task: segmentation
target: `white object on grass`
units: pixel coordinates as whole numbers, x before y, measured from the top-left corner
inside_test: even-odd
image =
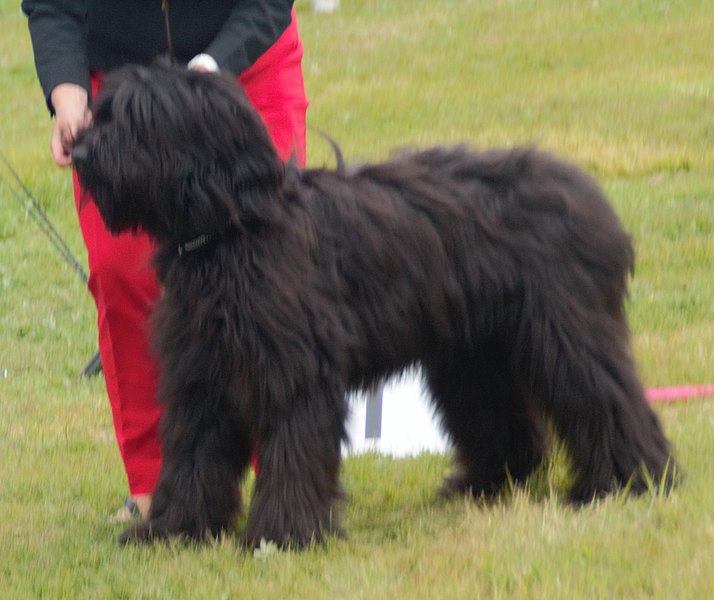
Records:
[[[379,437],[365,437],[371,427],[374,431],[374,415],[367,414],[370,403],[369,392],[355,394],[350,397],[350,415],[346,426],[351,443],[343,449],[344,454],[357,454],[369,451],[373,451],[398,457],[416,455],[422,452],[444,453],[449,450],[449,443],[434,415],[429,392],[426,388],[420,370],[411,370],[401,375],[387,380],[383,388],[381,407],[381,424]]]

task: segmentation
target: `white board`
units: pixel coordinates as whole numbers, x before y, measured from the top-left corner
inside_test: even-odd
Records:
[[[381,434],[379,438],[365,439],[365,428],[367,404],[364,393],[355,394],[350,397],[350,405],[351,413],[346,425],[351,443],[342,450],[346,454],[350,454],[374,451],[398,457],[415,455],[424,452],[445,453],[450,447],[433,412],[429,394],[419,371],[413,370],[386,381],[383,389]]]

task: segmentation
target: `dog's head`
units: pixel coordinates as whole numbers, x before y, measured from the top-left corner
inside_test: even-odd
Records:
[[[198,73],[164,64],[149,66],[127,66],[109,74],[94,108],[93,125],[79,135],[73,151],[73,160],[79,179],[96,204],[108,228],[113,232],[142,229],[162,240],[180,240],[203,234],[221,233],[245,217],[240,198],[246,190],[258,188],[268,192],[282,181],[283,169],[265,127],[234,79],[214,74]]]

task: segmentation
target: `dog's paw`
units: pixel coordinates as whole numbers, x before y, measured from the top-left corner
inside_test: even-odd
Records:
[[[133,543],[148,543],[152,541],[152,531],[148,521],[142,521],[142,522],[134,524],[123,531],[119,538],[119,542],[121,545],[125,545]]]
[[[274,547],[280,550],[302,550],[324,543],[325,539],[323,534],[319,532],[314,532],[309,534],[267,533],[263,534],[246,532],[242,540],[243,544],[248,550],[253,551],[259,550],[267,545]]]
[[[203,528],[199,527],[173,526],[168,525],[165,519],[158,518],[135,524],[126,529],[119,537],[119,544],[124,545],[131,544],[152,543],[177,538],[187,542],[206,543],[223,537],[228,534],[230,530],[219,528],[212,529],[208,527]]]
[[[467,496],[471,495],[471,486],[469,480],[463,474],[454,472],[443,479],[442,485],[438,488],[437,493],[440,498],[449,499],[460,496]]]
[[[438,497],[445,500],[449,500],[461,497],[469,499],[490,502],[494,500],[500,493],[502,485],[494,483],[486,483],[482,481],[473,481],[472,479],[460,472],[455,472],[446,477],[437,491]]]
[[[132,544],[151,543],[170,538],[179,536],[181,532],[171,531],[167,528],[158,520],[146,520],[128,527],[119,537],[119,543],[122,545]]]
[[[249,526],[243,537],[243,542],[246,547],[251,550],[259,549],[267,544],[273,545],[282,550],[303,550],[324,544],[328,538],[333,537],[340,539],[346,538],[344,531],[338,524],[333,522],[326,526],[318,525],[314,527],[292,527],[281,530],[274,527],[255,528]]]

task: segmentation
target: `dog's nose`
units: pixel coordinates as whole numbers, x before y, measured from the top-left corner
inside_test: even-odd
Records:
[[[81,163],[86,161],[88,157],[88,151],[85,145],[81,143],[74,145],[72,152],[72,160],[74,164]]]

